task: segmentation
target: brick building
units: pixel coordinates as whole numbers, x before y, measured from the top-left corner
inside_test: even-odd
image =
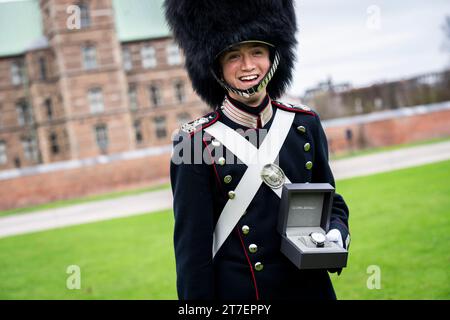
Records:
[[[161,8],[162,0],[104,0],[82,1],[58,0],[27,0],[0,3],[0,21],[4,22],[0,31],[0,170],[20,168],[56,162],[89,158],[101,155],[108,155],[170,144],[171,134],[180,124],[205,113],[207,108],[193,91],[183,65],[183,55],[173,41],[165,23]]]
[[[183,56],[173,42],[164,20],[161,8],[162,0],[94,0],[90,1],[48,0],[25,0],[0,3],[0,210],[144,186],[168,180],[172,133],[183,123],[206,113],[208,108],[193,91],[183,65]],[[332,153],[338,154],[347,150],[449,136],[450,104],[429,105],[430,101],[412,100],[413,103],[427,105],[389,113],[382,109],[389,109],[384,104],[378,115],[324,122]],[[308,103],[321,114],[333,105],[314,100]],[[299,98],[286,96],[280,100],[297,103]],[[374,95],[364,94],[365,100],[370,105]],[[344,112],[338,116],[358,114],[359,112]],[[434,78],[426,84],[436,87]],[[343,97],[347,89],[344,85],[340,93]],[[323,88],[311,98],[322,95]],[[359,95],[350,95],[349,100],[356,99]],[[431,102],[442,101],[441,96]],[[351,131],[353,139],[346,139]]]

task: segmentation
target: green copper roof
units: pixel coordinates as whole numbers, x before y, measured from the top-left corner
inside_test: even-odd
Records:
[[[0,0],[0,56],[5,56],[23,54],[31,46],[44,43],[43,39],[42,19],[39,4],[39,0],[20,0],[4,1]],[[165,21],[162,8],[163,0],[112,0],[118,37],[121,42],[162,37],[170,36],[170,32]]]
[[[153,38],[170,36],[170,32],[167,26],[162,9],[163,0],[113,0],[117,33],[120,41],[128,41]]]
[[[42,37],[43,32],[38,0],[29,0],[25,1],[20,1],[0,2],[0,56],[4,56],[20,54],[24,53],[30,44],[34,41]]]

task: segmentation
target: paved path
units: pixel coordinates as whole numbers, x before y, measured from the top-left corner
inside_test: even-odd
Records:
[[[442,161],[450,159],[450,142],[443,142],[433,144],[401,149],[393,151],[377,153],[369,155],[350,158],[334,161],[330,163],[336,180],[341,179],[367,175],[394,170],[422,165],[424,164]]]
[[[119,198],[86,203],[82,204],[25,214],[19,214],[0,218],[0,238],[9,236],[50,229],[116,218],[141,214],[170,208],[172,204],[172,196],[170,190],[165,190],[145,193],[137,195],[121,197]]]
[[[136,215],[171,208],[173,201],[170,189],[131,196],[76,205],[26,214],[19,214],[0,218],[0,238],[21,234],[98,221],[121,217]],[[436,162],[450,159],[450,142],[443,142],[434,144],[409,148],[333,161],[331,165],[336,179],[340,179],[366,175]]]

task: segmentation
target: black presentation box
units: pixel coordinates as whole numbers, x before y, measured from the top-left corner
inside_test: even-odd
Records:
[[[327,183],[291,183],[283,186],[278,222],[278,232],[282,235],[281,250],[299,269],[321,269],[342,268],[347,265],[348,251],[342,248],[333,242],[325,241],[324,247],[317,247],[311,240],[309,235],[313,232],[319,232],[325,235],[329,230],[330,217],[334,192],[334,187]]]

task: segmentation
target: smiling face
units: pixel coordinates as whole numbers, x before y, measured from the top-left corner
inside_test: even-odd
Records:
[[[227,84],[237,89],[246,90],[258,84],[264,77],[268,71],[271,65],[268,46],[261,43],[254,42],[252,43],[246,43],[236,46],[225,52],[220,56],[219,60],[222,70],[223,78]],[[235,99],[249,105],[256,105],[263,100],[266,94],[266,87],[251,97],[247,98],[229,92],[230,96]]]

